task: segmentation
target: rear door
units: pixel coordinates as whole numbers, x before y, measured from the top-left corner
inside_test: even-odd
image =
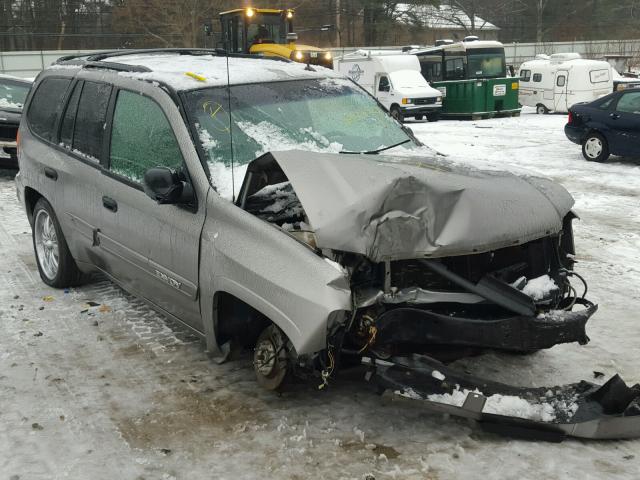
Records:
[[[105,135],[104,128],[112,87],[104,83],[80,80],[76,82],[61,121],[59,144],[67,153],[68,159],[65,163],[65,168],[58,171],[58,183],[63,186],[61,190],[64,200],[64,215],[74,234],[67,236],[70,248],[78,261],[91,263],[103,269],[103,259],[97,247],[96,240],[97,228],[102,214],[100,188],[101,179],[100,168]]]
[[[569,72],[565,70],[558,70],[556,74],[555,84],[554,91],[554,110],[560,112],[566,112],[568,109],[567,100],[567,96],[568,80]]]
[[[154,97],[122,89],[116,95],[112,107],[108,148],[108,169],[102,179],[102,203],[103,220],[100,226],[100,245],[108,259],[108,271],[129,290],[149,300],[194,328],[202,331],[198,299],[198,273],[200,236],[205,216],[204,208],[188,208],[172,205],[159,205],[144,193],[142,185],[143,176],[147,169],[158,166],[169,167],[188,176],[181,149],[174,133],[174,128],[161,106],[161,102],[172,102],[163,91],[154,92]]]
[[[615,140],[610,146],[611,152],[619,155],[640,156],[640,90],[635,91],[627,91],[620,96],[614,110],[610,115],[609,124],[612,136]]]

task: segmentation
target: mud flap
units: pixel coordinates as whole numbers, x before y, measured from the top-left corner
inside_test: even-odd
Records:
[[[418,404],[433,412],[454,415],[476,421],[483,430],[519,438],[560,442],[567,437],[595,439],[619,439],[640,437],[640,384],[630,387],[617,375],[601,386],[586,381],[557,387],[524,388],[506,385],[462,373],[428,357],[415,355],[411,357],[394,358],[392,363],[364,359],[371,366],[366,378],[384,391],[384,397],[393,402],[409,402]]]

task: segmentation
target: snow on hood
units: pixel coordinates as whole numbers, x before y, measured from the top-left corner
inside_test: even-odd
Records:
[[[524,243],[560,232],[565,217],[575,201],[564,188],[548,179],[537,177],[521,177],[505,172],[483,171],[435,158],[332,154],[294,150],[270,152],[293,186],[313,227],[318,247],[363,254],[373,261],[407,259],[421,256],[441,257],[479,253]]]

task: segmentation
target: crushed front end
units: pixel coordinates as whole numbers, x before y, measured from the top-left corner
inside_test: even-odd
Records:
[[[375,332],[375,341],[370,342],[369,348],[384,356],[414,353],[426,353],[436,357],[446,354],[447,358],[463,355],[474,349],[494,349],[518,352],[530,352],[551,347],[557,344],[575,342],[586,344],[589,340],[585,330],[586,323],[598,308],[586,299],[587,286],[583,278],[573,271],[574,257],[572,222],[575,216],[570,212],[565,218],[561,232],[530,242],[479,254],[433,259],[424,258],[373,263],[360,256],[343,255],[337,260],[351,270],[352,288],[358,309],[355,324],[361,332]]]
[[[365,377],[390,399],[415,402],[432,411],[460,416],[477,421],[485,430],[528,438],[559,441],[568,436],[587,438],[627,438],[640,436],[640,386],[628,387],[617,375],[601,386],[586,381],[549,388],[514,387],[458,372],[445,363],[489,349],[523,353],[530,353],[564,343],[587,344],[586,323],[598,308],[587,299],[587,282],[574,270],[573,199],[559,186],[540,178],[521,179],[504,174],[455,171],[433,161],[349,158],[304,152],[271,152],[251,163],[238,202],[243,209],[284,231],[341,271],[351,290],[352,310],[333,314],[327,323],[325,350],[301,355],[290,349],[292,368],[309,367],[321,378],[320,388],[324,388],[339,368],[361,362],[369,366]]]

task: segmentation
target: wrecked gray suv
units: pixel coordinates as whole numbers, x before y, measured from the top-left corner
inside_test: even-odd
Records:
[[[533,429],[582,436],[607,436],[600,428],[577,433],[574,424],[583,404],[593,411],[594,394],[623,389],[626,401],[607,412],[615,421],[632,413],[637,394],[618,379],[605,388],[584,382],[560,388],[549,397],[535,390],[517,391],[478,379],[460,378],[437,360],[453,359],[485,348],[527,353],[568,342],[586,343],[585,323],[597,308],[585,298],[586,282],[573,271],[572,198],[562,187],[546,179],[477,170],[447,162],[424,147],[358,86],[328,70],[284,61],[241,57],[200,50],[123,51],[64,58],[37,77],[20,130],[18,190],[32,225],[34,247],[42,280],[55,288],[78,284],[86,273],[98,270],[169,317],[184,324],[205,339],[210,354],[223,357],[236,348],[252,347],[258,383],[269,389],[279,389],[290,375],[316,375],[324,387],[341,366],[364,360],[371,366],[367,378],[394,393],[491,424],[496,420],[475,403],[435,402],[429,395],[451,395],[455,389],[469,388],[468,399],[514,394],[525,401],[552,405],[553,417],[523,419],[497,415]],[[600,413],[610,407],[600,398]]]

